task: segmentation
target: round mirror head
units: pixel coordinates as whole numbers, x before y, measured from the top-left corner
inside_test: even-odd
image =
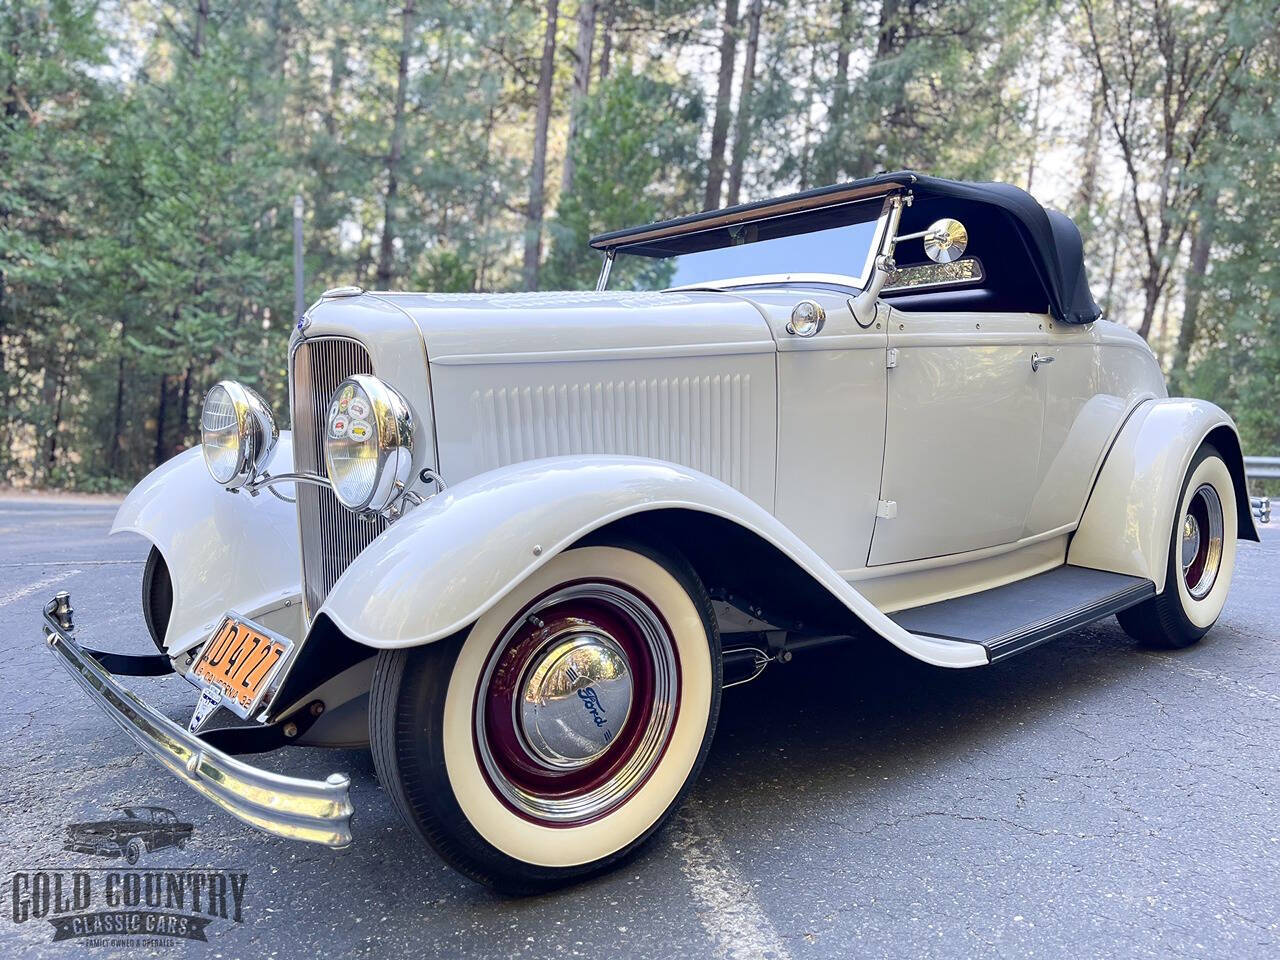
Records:
[[[953,262],[963,255],[968,243],[967,230],[960,221],[950,218],[942,218],[931,224],[924,238],[924,250],[929,259],[939,263]]]

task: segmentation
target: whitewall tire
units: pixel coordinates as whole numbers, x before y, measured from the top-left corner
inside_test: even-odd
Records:
[[[543,889],[610,867],[639,846],[676,807],[706,757],[718,713],[722,675],[718,636],[707,592],[686,560],[635,543],[619,542],[574,548],[549,560],[462,634],[418,648],[379,653],[370,699],[370,739],[379,776],[405,820],[450,863],[474,879],[518,893]]]
[[[1183,483],[1174,520],[1164,587],[1159,595],[1118,615],[1117,619],[1128,634],[1146,645],[1175,648],[1184,647],[1200,640],[1216,622],[1225,604],[1234,568],[1237,540],[1237,505],[1234,483],[1225,461],[1213,445],[1204,444],[1192,460]]]

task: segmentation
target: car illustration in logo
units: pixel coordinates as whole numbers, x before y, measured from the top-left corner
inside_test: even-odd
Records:
[[[193,824],[180,822],[176,814],[165,807],[134,805],[114,808],[118,816],[105,820],[71,824],[66,827],[67,836],[63,850],[106,857],[123,857],[131,865],[136,864],[144,853],[167,847],[184,849],[193,832]]]

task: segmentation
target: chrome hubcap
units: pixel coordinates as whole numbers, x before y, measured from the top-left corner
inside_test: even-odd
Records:
[[[1199,551],[1201,536],[1199,521],[1193,516],[1189,514],[1184,518],[1182,544],[1182,564],[1185,570],[1191,565]]]
[[[474,712],[476,750],[491,789],[509,808],[535,822],[557,826],[585,823],[612,812],[639,790],[660,761],[672,736],[680,695],[680,672],[674,642],[662,617],[647,598],[617,583],[599,581],[568,584],[535,601],[510,623],[495,645],[477,687]]]
[[[558,637],[532,665],[523,686],[517,728],[531,757],[554,767],[570,769],[585,765],[603,752],[623,728],[630,713],[633,687],[630,665],[625,653],[613,638],[587,629]]]
[[[1222,505],[1216,490],[1210,484],[1202,484],[1191,496],[1182,524],[1180,556],[1183,579],[1189,593],[1196,600],[1203,599],[1212,589],[1221,565],[1224,527]]]

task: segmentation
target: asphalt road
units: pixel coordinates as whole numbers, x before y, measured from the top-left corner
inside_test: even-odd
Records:
[[[113,506],[48,500],[0,501],[0,804],[5,906],[0,921],[0,956],[445,957],[1079,957],[1280,957],[1280,530],[1239,552],[1233,593],[1219,624],[1200,645],[1178,653],[1141,651],[1109,620],[993,667],[961,672],[930,668],[880,647],[810,652],[725,695],[717,740],[689,805],[627,868],[595,881],[536,899],[506,899],[466,881],[413,841],[378,788],[367,753],[295,748],[256,761],[313,778],[339,769],[352,775],[356,842],[343,852],[266,837],[241,825],[166,775],[93,707],[40,644],[40,606],[57,589],[71,589],[84,642],[148,653],[138,594],[146,545],[132,537],[106,539]],[[47,920],[13,920],[13,872],[53,867],[126,866],[61,850],[65,824],[101,818],[102,808],[131,803],[161,804],[195,825],[191,844],[147,854],[146,869],[228,869],[248,874],[242,921],[214,919],[207,940],[135,950],[55,942]],[[183,722],[192,710],[193,688],[172,678],[130,681],[131,686]]]

